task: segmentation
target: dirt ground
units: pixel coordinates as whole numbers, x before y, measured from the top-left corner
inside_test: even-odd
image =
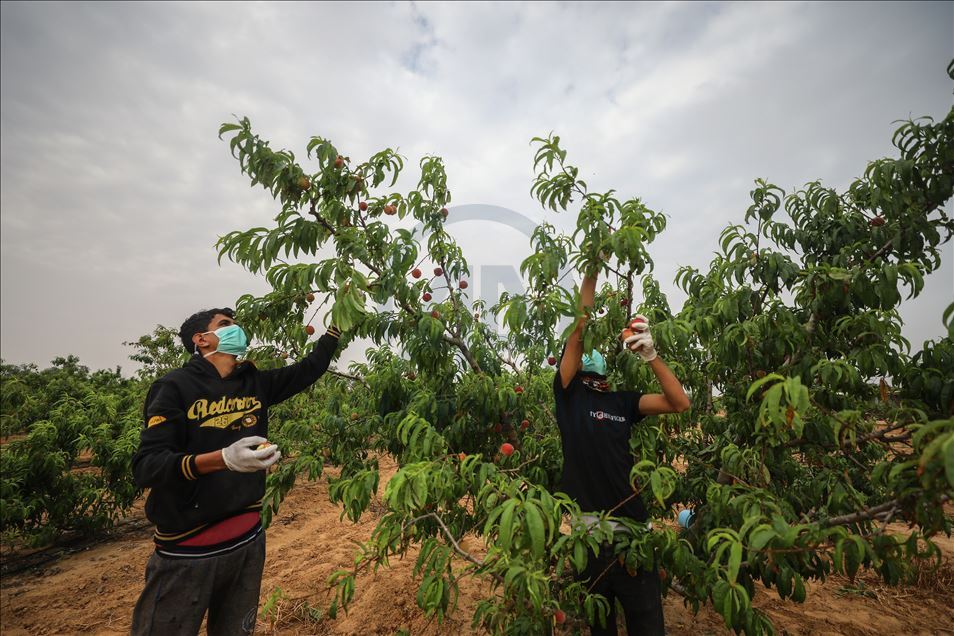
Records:
[[[339,520],[339,510],[328,501],[326,483],[300,483],[287,498],[267,535],[267,555],[260,608],[279,586],[285,598],[277,602],[271,616],[259,621],[258,633],[295,635],[314,634],[392,634],[403,628],[414,634],[468,634],[474,607],[488,590],[473,580],[463,582],[458,609],[440,625],[424,617],[416,605],[412,571],[416,554],[392,563],[392,568],[361,575],[357,580],[354,600],[347,614],[340,613],[336,620],[308,614],[308,607],[327,608],[326,579],[335,569],[351,567],[356,543],[368,539],[377,517],[369,513],[357,524]],[[117,537],[7,576],[0,581],[0,628],[5,636],[90,633],[95,634],[129,633],[132,609],[143,585],[145,564],[152,551],[151,529],[142,517],[141,503]],[[945,554],[941,569],[923,578],[919,586],[891,588],[880,583],[873,574],[860,574],[852,585],[840,576],[809,586],[807,601],[801,605],[760,594],[755,603],[772,616],[779,634],[846,635],[893,634],[954,634],[954,541],[942,536],[938,540]],[[668,632],[675,635],[727,634],[719,616],[706,608],[695,617],[674,591],[663,600]],[[382,484],[395,472],[395,464],[382,461]],[[481,547],[475,539],[464,539],[464,548],[480,556]],[[5,569],[17,562],[7,546],[4,552]]]

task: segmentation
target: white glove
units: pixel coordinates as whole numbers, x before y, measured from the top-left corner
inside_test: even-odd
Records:
[[[649,329],[648,319],[642,315],[637,315],[630,323],[627,330],[635,333],[624,339],[624,345],[631,351],[638,353],[644,362],[650,362],[657,357],[653,339]]]
[[[228,469],[235,472],[254,472],[266,469],[280,459],[281,454],[277,446],[273,444],[259,450],[254,450],[257,446],[267,441],[264,437],[257,436],[251,436],[242,438],[229,446],[222,449],[222,457]]]

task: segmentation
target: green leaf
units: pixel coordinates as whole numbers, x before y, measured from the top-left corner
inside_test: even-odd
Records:
[[[756,381],[751,385],[746,395],[747,402],[757,390],[764,385],[770,382],[777,382],[785,380],[784,376],[775,373],[771,373]]]
[[[498,538],[501,548],[505,551],[509,551],[512,542],[514,529],[513,526],[513,520],[516,506],[518,502],[516,499],[509,499],[503,506],[498,534]]]
[[[806,592],[802,576],[796,574],[794,578],[794,589],[792,595],[792,600],[799,603],[805,602]]]
[[[531,551],[534,557],[538,559],[543,557],[545,541],[543,521],[541,513],[533,501],[527,501],[524,507],[528,530],[531,542]]]
[[[241,130],[243,126],[236,124],[223,123],[220,127],[218,135],[219,139],[222,139],[223,134],[236,130]]]
[[[587,554],[585,546],[582,542],[574,542],[572,560],[575,568],[578,573],[582,573],[585,569],[587,562]]]
[[[728,565],[728,579],[731,584],[735,583],[737,578],[742,558],[742,544],[739,542],[734,542],[731,547]]]
[[[762,550],[777,534],[768,524],[762,524],[754,529],[749,538],[749,543],[752,549],[756,551]]]
[[[661,477],[658,471],[653,471],[650,476],[650,479],[652,491],[656,499],[661,506],[665,504],[662,494],[662,490]]]
[[[945,473],[948,483],[948,489],[954,489],[954,434],[950,434],[942,449],[945,469]]]

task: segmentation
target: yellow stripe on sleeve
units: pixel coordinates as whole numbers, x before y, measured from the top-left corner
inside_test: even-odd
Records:
[[[190,458],[194,456],[191,455],[185,455],[181,462],[181,468],[184,475],[188,480],[195,480],[196,478],[194,474],[193,474],[189,465]]]

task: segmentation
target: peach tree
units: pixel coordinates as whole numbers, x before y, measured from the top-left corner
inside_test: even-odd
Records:
[[[317,388],[318,399],[299,399],[281,407],[273,435],[291,456],[269,479],[264,517],[269,520],[298,477],[319,478],[328,462],[341,468],[329,478],[331,498],[356,522],[380,496],[384,510],[352,569],[337,571],[328,582],[335,592],[329,613],[348,607],[360,571],[382,567],[414,548],[418,605],[439,620],[456,604],[461,577],[480,577],[489,592],[473,614],[473,626],[495,632],[541,633],[603,619],[607,602],[574,576],[585,568],[588,550],[607,542],[629,570],[645,566],[656,553],[665,572],[664,589],[677,591],[694,609],[709,603],[739,633],[772,632],[771,621],[751,603],[759,584],[781,597],[804,601],[807,581],[872,568],[890,583],[900,582],[924,561],[940,557],[930,537],[952,529],[943,507],[954,485],[954,304],[942,316],[949,336],[925,343],[916,354],[900,333],[899,303],[922,292],[924,276],[940,266],[940,249],[954,230],[944,206],[954,190],[954,110],[938,123],[928,118],[903,122],[892,140],[899,155],[875,161],[842,193],[814,181],[791,195],[760,179],[746,214],[722,233],[719,252],[706,272],[682,268],[675,281],[689,298],[674,312],[653,276],[649,246],[665,228],[665,217],[639,200],[590,190],[555,135],[535,139],[533,196],[553,214],[575,213],[575,232],[567,236],[545,221],[532,233],[532,255],[521,263],[527,293],[502,295],[490,308],[468,294],[469,263],[445,226],[451,196],[440,157],[421,158],[417,186],[405,194],[393,191],[406,159],[390,149],[356,161],[322,137],[307,142],[307,165],[257,136],[246,118],[220,127],[242,171],[281,205],[273,223],[220,237],[219,254],[266,278],[272,290],[262,296],[246,295],[237,300],[239,319],[256,341],[250,355],[260,365],[280,365],[305,354],[319,313],[345,331],[341,348],[359,337],[373,342],[365,361],[331,373]],[[588,533],[566,521],[580,510],[559,488],[561,449],[553,413],[552,379],[562,344],[584,311],[590,313],[583,345],[606,351],[613,385],[653,390],[653,375],[633,356],[621,353],[617,333],[634,312],[649,315],[658,347],[694,400],[690,412],[644,420],[631,435],[633,491],[644,498],[656,523],[650,529],[630,523],[631,533],[613,533],[607,523]],[[600,271],[603,282],[592,309],[582,308],[561,271]],[[400,468],[382,489],[377,458],[395,456]],[[688,531],[678,531],[671,520],[685,506],[696,511]],[[481,549],[465,548],[464,537],[479,541]]]

